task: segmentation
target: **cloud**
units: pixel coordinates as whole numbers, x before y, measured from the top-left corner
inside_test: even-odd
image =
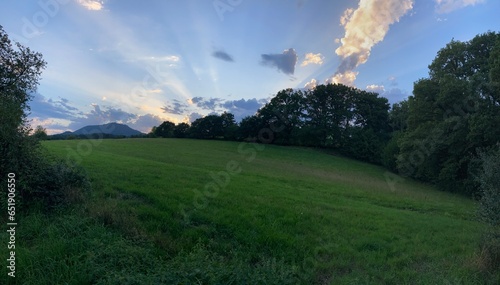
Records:
[[[136,114],[129,113],[124,111],[119,108],[118,109],[113,107],[105,106],[101,109],[101,106],[97,104],[92,104],[93,110],[80,116],[71,118],[71,122],[68,127],[73,130],[76,130],[85,126],[92,125],[97,125],[104,124],[112,122],[124,123],[126,124],[138,117]]]
[[[151,130],[153,126],[157,126],[161,124],[164,120],[162,119],[158,116],[151,114],[145,114],[147,115],[142,115],[137,117],[137,119],[133,122],[128,124],[131,128],[135,129],[144,133],[149,133]]]
[[[305,88],[309,90],[311,90],[315,88],[316,88],[317,84],[317,80],[315,79],[311,79],[311,81],[307,82],[304,87]]]
[[[180,61],[180,57],[175,55],[166,55],[164,56],[147,56],[139,57],[138,59],[139,61],[150,62],[160,63],[161,62],[166,62],[175,63]],[[133,61],[135,60],[130,60]]]
[[[394,103],[399,102],[408,98],[410,95],[409,93],[398,88],[392,88],[388,90],[384,90],[386,91],[380,94],[380,95],[388,99],[391,104]]]
[[[269,66],[276,67],[285,74],[292,75],[294,74],[295,66],[298,60],[297,54],[293,48],[289,48],[291,49],[286,50],[281,54],[261,54],[262,60],[262,64]]]
[[[191,123],[195,121],[196,119],[204,117],[203,116],[203,115],[199,113],[195,112],[194,112],[190,114],[189,113],[188,119],[190,123],[191,121]]]
[[[91,104],[92,110],[84,112],[73,106],[69,100],[65,98],[60,98],[56,100],[45,98],[42,94],[35,93],[31,102],[31,113],[29,117],[31,126],[33,127],[40,125],[47,129],[48,134],[54,134],[61,133],[68,130],[73,131],[88,125],[98,125],[113,122],[117,122],[129,125],[129,126],[142,132],[149,132],[152,127],[160,124],[165,120],[156,115],[148,114],[138,115],[124,111],[118,108],[96,104]],[[180,102],[174,99],[174,103],[180,103]]]
[[[455,10],[463,8],[469,6],[473,6],[477,4],[483,3],[486,1],[484,0],[435,0],[436,4],[436,12],[440,14],[444,14],[449,13]]]
[[[358,74],[358,72],[350,71],[346,71],[342,73],[338,72],[331,77],[326,80],[327,85],[328,84],[343,84],[349,86],[353,86],[356,78]]]
[[[248,116],[254,115],[257,111],[260,108],[269,101],[266,99],[259,99],[255,98],[249,99],[229,100],[218,98],[211,98],[195,97],[190,100],[190,103],[199,109],[187,116],[190,122],[194,121],[197,117],[192,114],[197,114],[201,116],[201,110],[208,111],[214,114],[219,114],[225,111],[232,113],[235,117],[235,121],[239,121],[245,117]]]
[[[189,105],[178,100],[174,99],[173,102],[161,108],[165,113],[175,114],[176,115],[180,115],[184,114],[189,106]]]
[[[45,120],[49,118],[60,119],[65,119],[74,117],[81,114],[76,107],[71,106],[69,100],[61,97],[57,102],[51,99],[47,99],[42,95],[37,93],[33,95],[33,100],[30,104],[31,110],[31,118],[38,118],[42,120]]]
[[[234,115],[236,121],[241,121],[245,117],[253,115],[257,112],[257,110],[261,108],[267,101],[266,99],[262,99],[258,100],[255,98],[246,100],[245,99],[225,101],[222,105],[226,110]]]
[[[341,57],[341,62],[338,67],[336,73],[326,82],[335,83],[349,83],[351,86],[355,80],[358,73],[353,70],[368,60],[372,47],[376,44],[383,40],[389,29],[390,25],[396,22],[409,11],[413,8],[413,0],[360,0],[357,9],[347,9],[341,17],[340,22],[345,31],[344,37],[337,41],[342,45],[335,50],[337,55]]]
[[[217,108],[221,106],[221,104],[224,100],[220,98],[212,98],[206,99],[202,97],[193,97],[191,100],[192,103],[199,108],[206,110],[216,111]]]
[[[372,92],[378,93],[381,94],[385,92],[385,87],[383,85],[379,85],[371,84],[373,85],[368,85],[366,88],[367,91]]]
[[[323,60],[324,58],[321,54],[321,53],[314,54],[312,53],[307,53],[304,60],[301,64],[301,66],[306,66],[310,64],[319,64],[319,65],[323,64]]]
[[[216,51],[212,53],[212,57],[213,56],[216,58],[220,59],[224,61],[230,62],[234,62],[234,60],[232,56],[227,53],[223,51]]]
[[[102,10],[104,2],[103,1],[95,0],[77,0],[77,3],[89,10],[97,11]]]

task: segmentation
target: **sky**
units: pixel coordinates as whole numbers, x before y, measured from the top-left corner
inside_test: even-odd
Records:
[[[428,67],[440,49],[452,40],[468,41],[476,35],[490,31],[500,32],[500,1],[496,0],[206,0],[150,0],[146,1],[118,0],[2,0],[0,4],[0,23],[11,39],[42,53],[47,64],[31,104],[31,126],[44,126],[50,134],[72,131],[90,125],[119,122],[146,133],[166,119],[175,123],[188,122],[212,113],[232,112],[237,121],[254,113],[279,91],[287,88],[311,89],[319,84],[340,83],[375,92],[389,99],[391,104],[405,99],[412,94],[413,82],[428,76]]]

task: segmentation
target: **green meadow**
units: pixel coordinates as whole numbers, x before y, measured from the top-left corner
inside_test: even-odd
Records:
[[[498,284],[499,273],[484,273],[478,269],[480,257],[478,242],[483,228],[475,219],[476,203],[468,198],[438,191],[434,187],[396,176],[383,168],[314,149],[232,142],[178,139],[120,139],[116,140],[84,140],[44,141],[43,145],[49,154],[62,159],[73,159],[85,168],[92,181],[92,194],[75,209],[48,214],[35,211],[23,217],[17,229],[18,248],[17,283],[22,284]]]

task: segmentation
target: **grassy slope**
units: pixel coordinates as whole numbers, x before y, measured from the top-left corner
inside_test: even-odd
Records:
[[[244,144],[231,142],[166,139],[135,139],[130,140],[78,141],[54,141],[43,144],[53,153],[60,157],[73,156],[86,167],[93,180],[94,199],[85,206],[85,215],[79,212],[55,218],[58,222],[44,225],[44,217],[27,217],[26,234],[38,233],[20,252],[29,261],[19,266],[28,268],[32,277],[39,280],[52,266],[66,275],[62,280],[110,284],[142,282],[229,283],[237,284],[265,280],[262,284],[295,282],[326,284],[386,284],[473,283],[494,282],[493,277],[488,278],[474,271],[471,261],[476,250],[481,226],[473,220],[474,203],[465,198],[437,191],[431,187],[410,181],[400,181],[391,189],[384,178],[385,170],[379,167],[306,149]],[[242,168],[227,181],[220,172],[226,170],[228,162]],[[206,186],[218,181],[225,186],[202,195]],[[81,229],[75,233],[63,228],[77,225]],[[59,238],[61,234],[69,236],[65,241]],[[63,254],[64,242],[69,253]],[[106,279],[98,268],[106,271]],[[107,252],[109,261],[101,255]]]

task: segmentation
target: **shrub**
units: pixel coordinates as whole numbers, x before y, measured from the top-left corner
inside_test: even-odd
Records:
[[[481,243],[483,262],[490,268],[500,268],[500,143],[493,150],[480,152],[478,157],[482,163],[482,170],[476,178],[479,184],[481,197],[479,203],[478,214],[481,220],[487,224],[488,228]]]
[[[52,162],[47,160],[40,164],[38,173],[33,177],[31,189],[24,198],[26,203],[30,204],[37,203],[41,203],[43,207],[50,209],[67,206],[76,203],[81,202],[90,191],[91,187],[90,182],[86,173],[82,167],[73,162],[55,161]]]

